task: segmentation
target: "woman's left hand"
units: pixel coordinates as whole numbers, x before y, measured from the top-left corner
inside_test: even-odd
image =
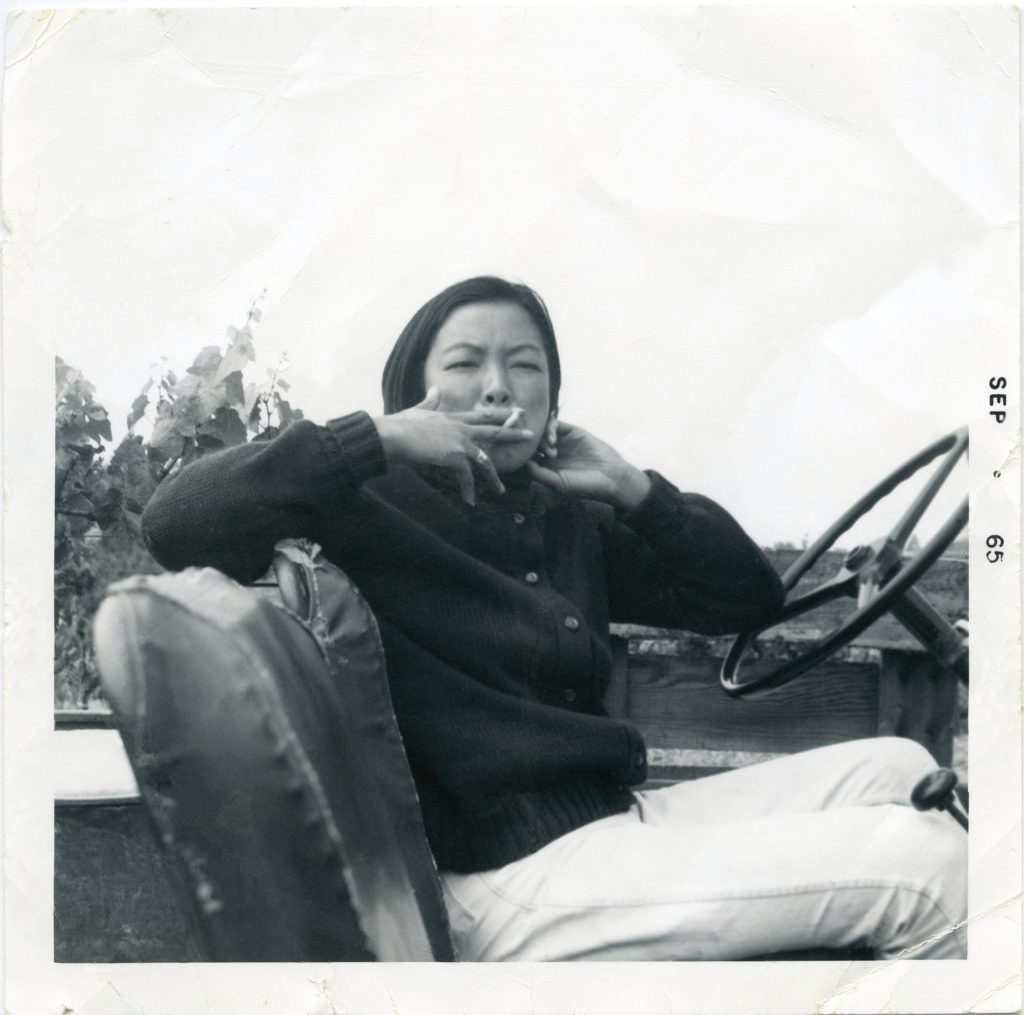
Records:
[[[542,464],[532,460],[527,466],[533,478],[566,494],[604,501],[627,510],[637,507],[650,489],[650,479],[645,473],[628,463],[617,451],[582,428],[559,420],[557,426],[556,455],[546,455]]]

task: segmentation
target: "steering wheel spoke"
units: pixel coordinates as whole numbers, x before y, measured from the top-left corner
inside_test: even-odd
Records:
[[[965,683],[969,681],[969,656],[966,639],[945,619],[917,589],[910,587],[901,595],[895,598],[890,607],[890,611],[901,623],[942,665],[956,673]]]
[[[769,672],[739,680],[742,659],[758,631],[746,631],[736,638],[721,668],[722,689],[733,696],[744,696],[780,686],[803,674],[858,637],[885,613],[891,611],[938,661],[967,680],[967,641],[912,587],[939,558],[967,524],[969,510],[967,497],[939,530],[909,561],[901,553],[918,522],[968,447],[968,431],[964,428],[936,441],[883,480],[845,513],[788,568],[782,579],[789,598],[771,626],[778,625],[843,596],[856,597],[856,610],[834,629],[808,645],[801,654]],[[792,594],[799,581],[853,525],[887,495],[939,456],[946,455],[940,466],[888,536],[849,551],[836,577],[797,597]]]
[[[843,597],[853,598],[857,595],[858,581],[857,575],[843,568],[835,577],[821,584],[809,592],[789,599],[774,623],[783,623]]]
[[[863,609],[877,596],[879,589],[879,584],[876,575],[870,574],[864,576],[857,584],[857,609]]]

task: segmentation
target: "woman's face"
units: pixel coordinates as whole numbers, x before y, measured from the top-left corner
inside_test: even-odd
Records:
[[[550,409],[548,362],[540,332],[526,311],[517,305],[508,303],[477,303],[462,306],[453,311],[438,331],[425,363],[425,389],[437,386],[441,397],[441,410],[450,412],[477,411],[487,413],[498,425],[508,419],[515,407],[523,410],[514,426],[533,431],[537,440],[515,444],[495,445],[488,451],[498,472],[510,472],[520,468],[533,456],[544,433]]]

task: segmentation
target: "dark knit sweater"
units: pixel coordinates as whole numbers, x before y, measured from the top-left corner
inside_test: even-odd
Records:
[[[235,447],[203,458],[162,483],[143,514],[143,536],[156,559],[169,569],[210,565],[245,583],[264,575],[278,539],[310,538],[355,581],[375,612],[384,644],[395,711],[419,794],[429,840],[440,869],[463,872],[494,868],[523,857],[578,826],[630,807],[629,787],[645,779],[647,752],[634,727],[609,718],[601,702],[612,671],[608,624],[616,620],[723,634],[766,621],[781,604],[781,583],[763,554],[725,511],[703,496],[680,493],[655,472],[647,499],[632,512],[617,512],[608,505],[563,496],[519,474],[506,477],[506,495],[478,493],[477,507],[466,506],[446,472],[387,465],[375,425],[363,412],[318,425],[298,421],[272,441]]]

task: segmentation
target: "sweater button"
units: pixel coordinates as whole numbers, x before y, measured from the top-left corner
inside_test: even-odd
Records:
[[[575,701],[577,696],[575,690],[571,688],[563,690],[563,696],[565,701],[571,703]]]
[[[537,573],[533,571],[529,571],[525,576],[525,581],[530,584],[535,584],[539,581],[539,577]]]
[[[518,512],[514,512],[512,516],[513,521],[517,524],[523,524],[526,519],[524,514]]]
[[[566,628],[571,631],[577,631],[580,626],[580,622],[575,616],[565,616],[563,623]]]

